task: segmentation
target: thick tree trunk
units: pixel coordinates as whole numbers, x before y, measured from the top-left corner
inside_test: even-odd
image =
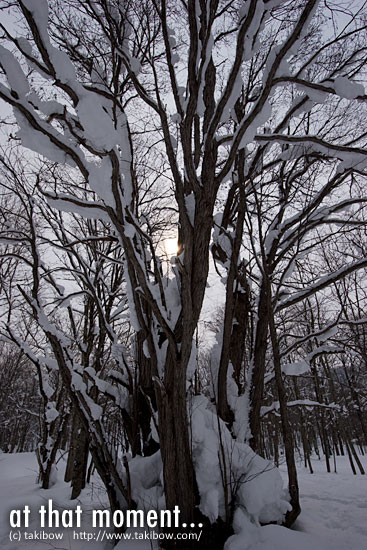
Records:
[[[78,431],[76,444],[75,445],[75,450],[73,471],[71,483],[72,483],[72,492],[71,499],[76,499],[80,494],[82,489],[84,489],[86,482],[86,477],[88,461],[89,441],[88,433],[84,429],[81,425],[79,431]]]
[[[189,425],[186,407],[186,383],[185,368],[169,351],[166,366],[165,386],[157,384],[157,397],[159,417],[159,433],[163,466],[165,496],[167,509],[172,509],[177,505],[180,510],[180,521],[189,524],[194,520],[195,498],[195,481],[189,437]]]
[[[70,436],[70,444],[67,464],[65,472],[65,481],[67,482],[71,481],[72,489],[71,499],[75,499],[79,496],[81,491],[85,486],[88,460],[89,444],[89,437],[78,415],[75,412],[73,416],[72,428]]]

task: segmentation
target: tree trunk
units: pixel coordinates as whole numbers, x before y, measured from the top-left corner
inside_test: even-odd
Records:
[[[293,509],[286,514],[285,523],[287,527],[291,526],[300,514],[301,510],[299,499],[299,492],[296,465],[294,458],[294,444],[289,419],[287,405],[287,399],[282,377],[280,355],[279,347],[271,301],[271,294],[269,289],[268,297],[269,303],[269,325],[272,345],[275,376],[276,383],[279,401],[282,429],[285,451],[288,474],[290,501]]]
[[[174,359],[170,350],[168,350],[165,370],[166,374],[164,387],[157,382],[157,397],[159,417],[159,433],[163,466],[164,484],[167,509],[172,509],[177,505],[180,510],[180,521],[189,524],[194,520],[195,499],[195,482],[189,437],[189,425],[186,408],[186,377],[185,369],[179,360]]]
[[[81,494],[81,490],[85,488],[89,449],[89,436],[80,422],[78,422],[79,428],[76,433],[76,440],[74,443],[74,459],[72,477],[71,481],[72,487],[72,492],[71,499],[75,499]]]
[[[260,425],[261,421],[260,412],[262,402],[264,387],[264,380],[266,364],[266,357],[268,330],[269,323],[268,304],[268,294],[265,280],[263,283],[260,290],[257,318],[255,340],[252,362],[252,374],[248,381],[251,385],[250,394],[250,415],[249,419],[251,434],[250,445],[255,452],[259,452],[261,448]]]

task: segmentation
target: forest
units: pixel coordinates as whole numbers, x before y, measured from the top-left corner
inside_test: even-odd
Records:
[[[0,8],[0,446],[2,453],[36,453],[39,485],[45,490],[52,488],[60,455],[66,461],[65,478],[75,503],[95,475],[102,481],[110,510],[180,510],[180,522],[202,526],[201,541],[163,541],[161,548],[235,550],[240,526],[276,524],[291,527],[302,512],[296,462],[299,458],[312,475],[312,456],[324,461],[326,472],[336,471],[337,457],[346,457],[353,475],[363,475],[367,442],[367,95],[365,89],[367,61],[367,6],[360,0],[2,0]],[[278,465],[286,463],[286,488],[279,472]]]

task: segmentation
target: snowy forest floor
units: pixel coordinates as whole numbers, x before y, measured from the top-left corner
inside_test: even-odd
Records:
[[[353,475],[350,468],[347,457],[337,457],[337,473],[327,473],[324,462],[315,458],[312,462],[315,474],[311,475],[301,464],[298,465],[302,512],[292,531],[275,525],[250,529],[246,536],[238,536],[232,539],[230,550],[308,550],[364,550],[367,546],[367,476]],[[73,532],[81,532],[92,533],[90,513],[92,509],[101,509],[106,506],[106,499],[98,479],[94,478],[92,483],[83,492],[79,503],[83,511],[81,528],[55,529],[41,529],[38,510],[52,498],[54,508],[61,510],[75,508],[78,502],[69,500],[70,490],[69,484],[63,482],[64,465],[61,459],[58,465],[58,478],[52,488],[47,491],[40,489],[35,483],[37,465],[34,453],[0,454],[0,550],[52,550],[57,549],[80,550],[111,550],[111,543],[73,539]],[[23,510],[25,505],[30,506],[30,527],[26,530],[30,533],[50,532],[63,534],[62,540],[24,540],[24,529],[19,529],[23,538],[19,541],[9,541],[9,511],[16,509]],[[122,541],[115,547],[119,550],[136,549],[147,550],[152,547],[149,542],[138,540],[134,542]],[[361,460],[367,470],[367,454]],[[286,477],[285,467],[281,466],[282,476]]]

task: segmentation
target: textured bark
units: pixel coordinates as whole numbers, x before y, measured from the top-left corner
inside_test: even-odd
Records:
[[[279,347],[271,301],[271,293],[269,289],[268,297],[269,313],[269,324],[271,340],[272,344],[273,360],[277,390],[278,395],[281,419],[283,439],[288,473],[288,486],[290,497],[290,503],[293,509],[287,512],[284,523],[288,528],[292,525],[299,515],[301,511],[299,499],[299,491],[296,466],[294,456],[294,443],[291,428],[289,421],[287,405],[287,399],[281,371],[281,364]]]
[[[73,442],[72,440],[71,459],[72,463],[71,468],[71,473],[69,470],[70,479],[72,487],[72,493],[71,498],[75,499],[80,495],[81,491],[85,486],[88,460],[89,442],[88,434],[84,428],[82,423],[77,415],[75,415],[75,423],[72,434]]]
[[[135,437],[132,442],[132,450],[133,456],[136,454],[142,454],[148,456],[152,454],[158,450],[159,446],[152,438],[151,433],[152,409],[156,411],[156,402],[153,383],[153,376],[152,367],[150,359],[145,356],[143,347],[146,337],[145,332],[141,331],[137,334],[136,351],[136,357],[138,368],[138,376],[139,378],[135,387],[134,404],[134,423],[135,427],[134,431]]]
[[[229,257],[230,265],[226,286],[226,295],[222,345],[218,377],[218,385],[217,389],[218,399],[218,414],[224,420],[230,423],[234,421],[234,416],[228,404],[227,380],[229,363],[232,357],[235,361],[234,370],[234,376],[239,386],[240,374],[242,365],[244,341],[246,330],[246,325],[247,313],[246,308],[247,300],[245,294],[242,298],[242,291],[246,293],[246,288],[241,286],[242,279],[245,279],[244,275],[240,278],[238,263],[243,234],[244,219],[246,210],[246,203],[243,188],[240,186],[238,201],[238,214],[236,220],[231,222],[235,224],[235,235],[232,244],[232,249],[230,259]],[[243,169],[243,153],[241,151],[238,170],[242,175]],[[224,220],[224,227],[228,225],[228,220]]]
[[[69,437],[69,444],[68,457],[65,471],[64,480],[67,483],[71,481],[72,477],[73,468],[75,451],[74,452],[75,447],[75,443],[76,429],[78,422],[79,422],[77,414],[74,413],[72,416],[72,423],[70,432]]]
[[[161,451],[164,469],[164,481],[167,509],[173,509],[177,504],[181,511],[181,520],[189,523],[193,521],[195,502],[194,474],[191,453],[188,428],[189,424],[186,411],[186,372],[179,360],[169,354],[168,360],[166,364],[166,376],[165,391],[159,386],[159,423]]]
[[[234,323],[232,329],[230,351],[230,360],[232,364],[234,372],[233,376],[238,388],[239,395],[242,393],[243,389],[245,347],[248,328],[250,306],[249,291],[248,287],[245,283],[241,281],[241,291],[237,291],[235,294],[234,317]]]
[[[261,287],[257,315],[256,330],[254,348],[252,361],[253,363],[253,369],[251,381],[250,400],[250,415],[249,419],[251,434],[250,445],[254,451],[259,451],[261,448],[260,425],[261,421],[260,412],[264,388],[264,380],[266,364],[266,355],[269,319],[268,304],[268,292],[264,281]]]

